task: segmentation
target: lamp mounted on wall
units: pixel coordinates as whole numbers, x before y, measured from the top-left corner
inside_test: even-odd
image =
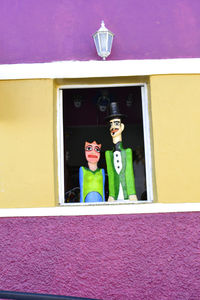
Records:
[[[94,41],[98,55],[103,58],[104,61],[109,55],[110,55],[111,51],[114,34],[105,27],[104,21],[102,21],[101,24],[101,26],[97,32],[93,34]]]

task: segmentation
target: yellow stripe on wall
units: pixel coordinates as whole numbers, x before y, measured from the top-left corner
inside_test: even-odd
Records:
[[[163,75],[159,76],[151,76],[150,80],[153,133],[154,147],[155,172],[157,187],[157,192],[158,202],[175,202],[200,202],[200,190],[199,186],[200,170],[200,80],[200,75]]]
[[[54,168],[53,145],[53,80],[44,79],[46,80],[26,80],[0,81],[0,180],[0,207],[14,208],[21,207],[34,207],[55,206],[54,187]]]

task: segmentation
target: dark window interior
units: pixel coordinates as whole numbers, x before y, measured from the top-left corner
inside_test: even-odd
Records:
[[[65,203],[79,202],[79,182],[78,175],[80,166],[87,166],[87,162],[85,158],[84,149],[85,141],[91,142],[95,141],[102,144],[101,158],[98,164],[98,168],[104,168],[106,173],[105,151],[113,148],[112,139],[109,132],[109,128],[105,118],[108,113],[109,102],[115,101],[119,103],[120,113],[127,115],[123,121],[125,128],[122,136],[122,140],[124,148],[132,148],[133,154],[133,162],[135,177],[136,190],[138,199],[142,200],[146,200],[145,174],[144,143],[142,113],[141,86],[128,87],[95,88],[73,89],[63,89],[63,96],[64,144],[64,164],[65,186]],[[105,195],[107,200],[108,196],[108,183],[106,179]]]

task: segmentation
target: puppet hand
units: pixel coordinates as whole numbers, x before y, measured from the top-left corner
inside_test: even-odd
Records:
[[[135,195],[129,195],[129,200],[134,201],[138,201],[137,196]]]
[[[111,196],[108,197],[108,202],[114,202],[116,200]]]

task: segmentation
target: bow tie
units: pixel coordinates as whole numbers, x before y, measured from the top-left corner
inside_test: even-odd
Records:
[[[114,144],[114,151],[121,151],[120,147],[120,143],[122,142],[117,142],[119,143]]]

